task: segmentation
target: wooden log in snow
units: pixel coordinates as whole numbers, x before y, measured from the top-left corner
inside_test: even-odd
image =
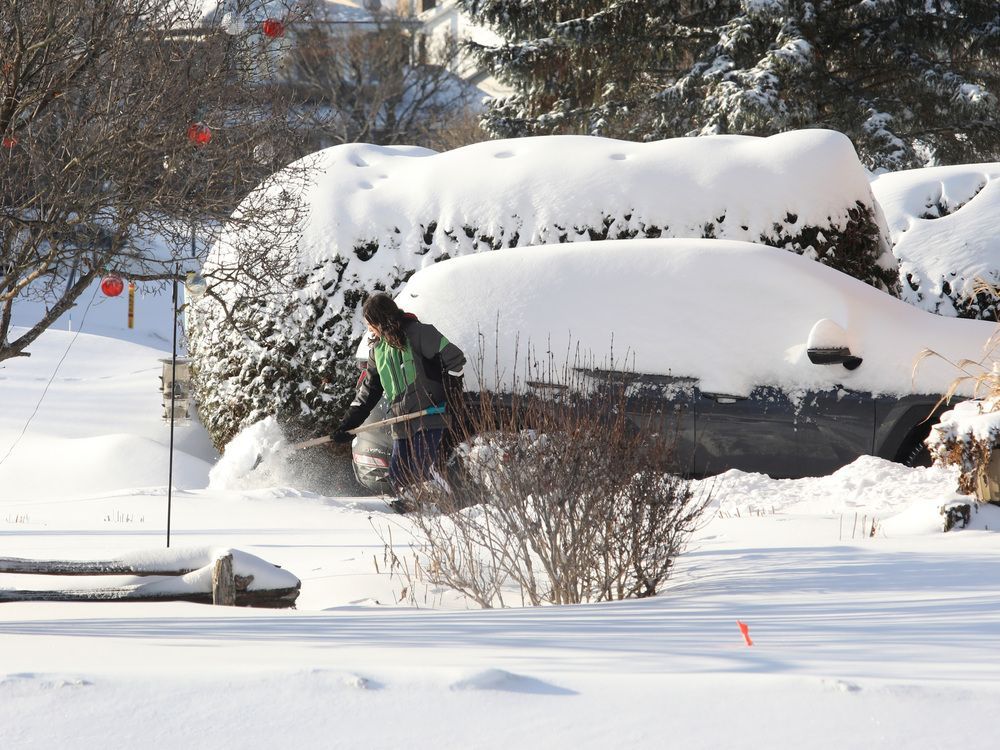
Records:
[[[199,592],[151,591],[144,585],[96,589],[66,590],[24,590],[0,589],[0,603],[31,601],[59,601],[63,602],[78,601],[187,601],[208,604],[213,604],[213,592]],[[281,589],[270,589],[236,592],[235,605],[268,608],[289,608],[294,606],[300,591],[300,586]]]
[[[184,568],[166,569],[144,568],[120,561],[63,561],[35,560],[19,558],[0,558],[0,573],[30,574],[37,575],[118,575],[141,576],[174,576],[185,575],[199,568]]]
[[[205,568],[178,567],[171,570],[163,570],[164,563],[153,563],[147,567],[118,561],[50,561],[15,558],[0,558],[0,573],[33,575],[94,576],[115,576],[142,577],[140,582],[130,582],[115,586],[96,585],[77,589],[57,588],[42,590],[0,588],[0,602],[33,601],[185,601],[274,608],[294,607],[302,584],[290,573],[279,577],[272,586],[279,587],[251,589],[255,575],[236,575],[234,568],[233,554],[229,553]],[[193,576],[182,582],[179,577],[204,570],[207,575]]]

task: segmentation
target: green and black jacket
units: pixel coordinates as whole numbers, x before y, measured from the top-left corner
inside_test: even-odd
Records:
[[[384,395],[389,405],[388,416],[393,417],[420,411],[429,407],[444,404],[446,399],[446,378],[460,378],[466,360],[462,351],[448,340],[432,325],[420,322],[413,314],[406,314],[403,329],[407,342],[406,348],[400,351],[379,338],[371,347],[365,368],[358,382],[356,396],[340,425],[340,429],[347,430],[357,427],[365,420]],[[393,438],[406,439],[420,430],[445,427],[445,418],[441,415],[429,415],[392,425]]]

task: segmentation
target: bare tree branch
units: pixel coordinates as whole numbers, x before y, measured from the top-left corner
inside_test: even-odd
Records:
[[[0,360],[19,355],[103,273],[117,273],[135,280],[168,280],[176,274],[176,259],[187,257],[193,231],[206,242],[217,236],[247,193],[276,169],[302,156],[308,145],[297,130],[291,90],[273,73],[281,54],[253,23],[238,33],[174,0],[0,0],[0,253]],[[287,205],[258,203],[242,209],[238,222],[261,227],[261,235],[295,233],[301,215]],[[16,299],[44,301],[46,311],[11,341],[12,305]],[[262,270],[256,276],[287,269],[287,265],[265,259],[270,247],[261,242],[236,261]],[[238,0],[239,11],[251,15],[256,4]]]

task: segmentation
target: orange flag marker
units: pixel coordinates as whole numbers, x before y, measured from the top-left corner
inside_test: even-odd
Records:
[[[744,622],[737,620],[737,623],[745,641],[747,646],[753,646],[753,642],[749,635],[749,630],[748,626]]]

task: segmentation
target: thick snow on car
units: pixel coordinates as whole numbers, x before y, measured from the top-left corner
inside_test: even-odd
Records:
[[[585,351],[597,363],[625,362],[646,399],[658,399],[665,419],[678,420],[679,447],[686,469],[699,476],[735,468],[784,478],[827,474],[867,453],[907,463],[920,462],[922,442],[934,420],[934,405],[960,373],[951,362],[980,356],[995,324],[933,315],[819,263],[775,248],[735,241],[669,239],[514,249],[453,259],[415,273],[396,299],[402,308],[433,324],[465,351],[471,363],[483,358],[482,373],[467,373],[467,389],[509,389],[525,355]],[[388,437],[369,434],[355,442],[356,466],[386,455]],[[361,481],[376,489],[383,473],[369,463]],[[925,348],[939,353],[913,367]],[[636,414],[649,410],[639,399]]]

